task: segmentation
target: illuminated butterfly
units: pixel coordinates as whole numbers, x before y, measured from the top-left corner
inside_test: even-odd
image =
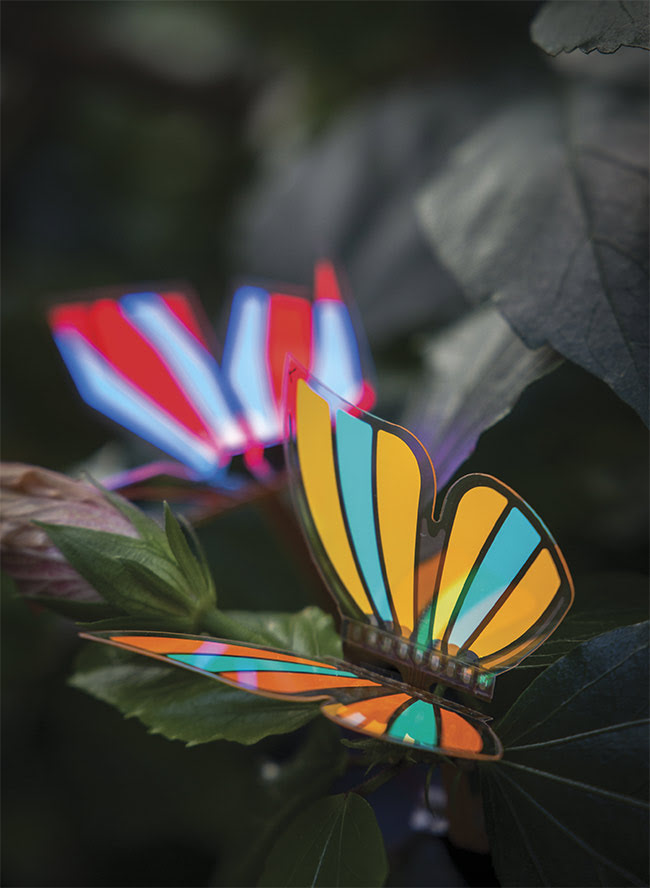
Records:
[[[320,700],[323,713],[338,724],[366,735],[423,750],[476,759],[498,759],[503,749],[484,715],[432,692],[441,686],[485,700],[491,699],[496,675],[516,665],[553,633],[572,603],[573,589],[567,566],[547,528],[522,498],[496,479],[480,474],[465,476],[450,488],[437,521],[432,520],[436,477],[425,449],[409,431],[352,408],[294,363],[288,371],[286,459],[291,473],[293,497],[314,559],[340,608],[345,661],[302,657],[275,650],[199,636],[119,632],[84,636],[162,659],[255,693],[292,700]]]
[[[269,470],[262,449],[280,443],[283,433],[281,394],[285,357],[291,352],[350,403],[368,408],[374,400],[373,388],[364,378],[358,337],[331,263],[323,260],[315,266],[314,299],[243,285],[234,294],[221,367],[212,355],[189,294],[181,292],[129,292],[118,297],[59,305],[49,313],[49,322],[57,345],[82,398],[94,408],[151,443],[179,462],[175,465],[158,462],[120,477],[108,486],[115,487],[162,472],[220,487],[226,483],[225,471],[234,455],[243,454],[253,474],[263,475]]]

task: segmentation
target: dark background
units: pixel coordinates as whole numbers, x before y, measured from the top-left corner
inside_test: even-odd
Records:
[[[78,400],[48,334],[43,313],[56,297],[92,287],[171,278],[190,280],[218,327],[234,277],[250,273],[307,285],[314,258],[332,254],[348,270],[377,365],[380,416],[398,419],[402,396],[421,373],[420,342],[468,310],[463,293],[435,262],[415,220],[409,194],[427,181],[440,157],[504,97],[547,75],[548,61],[529,40],[528,27],[538,3],[412,3],[4,2],[2,6],[3,102],[3,304],[2,457],[66,471],[121,435]],[[147,734],[140,724],[64,685],[78,647],[73,626],[44,612],[35,613],[7,592],[3,596],[4,758],[3,885],[228,885],[224,825],[257,803],[254,776],[267,760],[283,762],[298,741],[276,737],[249,749],[222,742],[192,749]],[[559,540],[575,578],[587,586],[596,572],[640,574],[647,566],[647,449],[642,423],[602,382],[567,364],[528,389],[510,416],[484,435],[467,467],[495,474],[532,501]],[[224,607],[298,609],[314,600],[267,520],[252,507],[219,519],[203,532]],[[392,813],[420,791],[402,782],[376,803],[393,866],[392,885],[429,885],[436,867],[443,885],[487,884],[492,877],[484,861],[455,858],[426,832],[407,835]],[[297,206],[310,214],[273,217],[293,169],[303,186]],[[429,97],[445,93],[454,107],[451,130],[438,134],[435,118],[425,118]],[[403,219],[388,240],[382,225]],[[340,197],[334,210],[326,200],[332,190]],[[357,148],[374,148],[360,163]]]

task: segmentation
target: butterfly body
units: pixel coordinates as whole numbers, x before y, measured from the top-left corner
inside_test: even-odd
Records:
[[[426,691],[438,683],[489,701],[493,698],[495,676],[475,663],[470,656],[460,657],[442,653],[440,647],[427,647],[398,636],[389,631],[384,631],[372,625],[344,619],[341,628],[344,654],[347,661],[357,664],[367,664],[369,668],[389,669],[399,674],[403,682],[410,687]]]

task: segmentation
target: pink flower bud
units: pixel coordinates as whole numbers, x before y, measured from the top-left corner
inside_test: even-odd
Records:
[[[44,596],[89,602],[102,600],[100,596],[67,562],[42,529],[33,524],[34,520],[55,524],[72,525],[137,537],[137,532],[130,522],[102,496],[101,492],[89,483],[73,480],[59,473],[34,466],[17,463],[0,463],[0,550],[3,570],[16,581],[18,589],[26,596]]]

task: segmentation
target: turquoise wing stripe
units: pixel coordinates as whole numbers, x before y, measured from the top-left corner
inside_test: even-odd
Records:
[[[393,618],[385,587],[379,556],[374,516],[372,470],[373,428],[367,423],[340,410],[337,414],[336,447],[340,482],[344,508],[354,547],[366,584],[380,618],[386,622],[391,622]]]
[[[438,735],[433,704],[420,700],[416,700],[407,707],[394,721],[388,731],[388,735],[402,741],[408,736],[417,744],[425,745],[434,747],[438,745]]]
[[[471,634],[514,579],[540,542],[540,535],[519,509],[513,508],[503,523],[482,562],[467,593],[450,635],[449,642],[460,647]]]
[[[249,657],[200,654],[169,654],[168,658],[205,671],[216,673],[235,671],[281,671],[299,673],[321,674],[333,676],[358,677],[355,673],[344,671],[338,669],[284,661]]]

